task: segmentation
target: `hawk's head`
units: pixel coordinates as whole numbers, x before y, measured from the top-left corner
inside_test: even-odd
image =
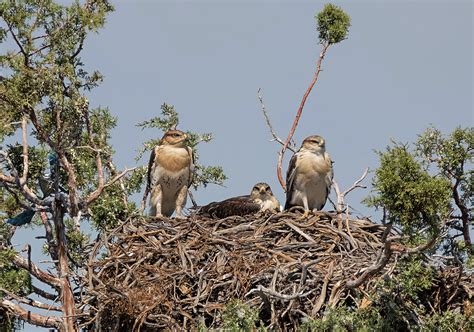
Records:
[[[183,132],[178,130],[168,130],[164,135],[161,140],[160,144],[163,145],[169,145],[177,147],[184,147],[185,145],[185,140],[187,139],[187,135]]]
[[[262,182],[254,185],[251,192],[250,196],[252,200],[258,199],[263,200],[261,201],[267,200],[273,197],[273,193],[270,187],[267,183]]]
[[[302,148],[309,150],[316,153],[324,153],[325,151],[325,141],[321,136],[317,135],[313,135],[304,139],[303,143],[302,144]]]

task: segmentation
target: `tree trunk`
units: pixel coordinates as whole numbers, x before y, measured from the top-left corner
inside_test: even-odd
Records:
[[[77,327],[75,323],[75,303],[73,294],[69,279],[69,271],[67,253],[67,244],[64,221],[64,209],[60,200],[56,200],[56,204],[54,210],[54,222],[56,230],[57,244],[57,249],[59,264],[59,270],[58,272],[61,283],[61,298],[63,309],[63,330],[67,332],[77,331]]]

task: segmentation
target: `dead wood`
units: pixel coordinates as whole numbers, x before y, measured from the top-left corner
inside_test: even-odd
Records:
[[[231,217],[218,220],[192,216],[184,220],[142,218],[127,221],[97,243],[88,265],[88,274],[84,279],[84,301],[89,309],[90,315],[82,326],[94,330],[136,330],[147,331],[176,329],[183,330],[195,329],[203,324],[208,328],[220,327],[222,309],[234,299],[238,299],[259,310],[263,322],[277,329],[293,329],[298,327],[303,319],[318,317],[327,309],[341,303],[349,304],[358,288],[349,282],[367,275],[363,283],[365,293],[375,280],[395,272],[396,257],[407,254],[397,250],[393,231],[366,219],[348,218],[341,225],[341,217],[334,213],[320,212],[303,220],[300,213],[284,212],[278,214]],[[473,281],[464,275],[458,281],[458,286],[447,289],[446,285],[457,272],[447,271],[439,274],[439,289],[433,290],[445,302],[443,309],[459,304],[474,292]]]

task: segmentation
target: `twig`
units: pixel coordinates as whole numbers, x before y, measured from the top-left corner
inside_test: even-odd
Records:
[[[22,138],[23,160],[23,173],[19,181],[20,185],[21,186],[26,185],[25,184],[27,180],[29,164],[29,155],[28,151],[27,134],[27,119],[25,115],[24,115],[22,119],[22,125],[21,123],[22,131]]]
[[[257,92],[257,96],[261,105],[261,108],[265,118],[268,127],[273,138],[273,141],[275,141],[279,143],[284,146],[285,144],[278,136],[275,131],[271,123],[270,119],[263,101],[263,98],[261,94],[261,88],[259,88]],[[296,152],[296,150],[293,146],[289,145],[288,146],[287,148],[293,152]]]
[[[272,296],[278,298],[282,300],[286,300],[286,301],[298,298],[305,297],[309,295],[314,291],[313,289],[305,293],[297,293],[289,295],[282,294],[278,292],[271,290],[260,285],[256,288],[251,290],[244,296],[246,297],[254,293],[263,292],[264,294]]]
[[[95,201],[102,193],[104,189],[105,189],[119,180],[129,172],[134,170],[137,168],[135,167],[131,167],[133,168],[128,168],[123,171],[114,177],[105,184],[103,186],[99,186],[95,191],[90,194],[86,200],[86,204],[88,205]]]

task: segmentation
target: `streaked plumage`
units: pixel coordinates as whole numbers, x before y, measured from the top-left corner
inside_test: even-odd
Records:
[[[149,203],[150,207],[149,212],[149,216],[160,216],[162,215],[170,217],[176,209],[176,217],[182,217],[182,210],[186,204],[188,188],[192,182],[194,166],[193,162],[192,149],[184,144],[187,137],[185,133],[178,130],[171,130],[166,132],[161,140],[159,145],[155,147],[151,154],[148,169],[147,186],[151,193]]]
[[[301,147],[291,158],[287,172],[286,183],[287,190],[285,208],[288,209],[294,206],[300,206],[304,208],[306,212],[314,210],[321,210],[324,206],[331,188],[333,176],[332,162],[329,155],[325,149],[325,140],[317,134],[306,138],[303,142]]]
[[[199,209],[197,214],[220,218],[236,215],[242,216],[263,211],[280,212],[280,203],[274,195],[269,185],[263,182],[261,183],[257,183],[252,189],[250,195],[239,196],[230,198],[219,202],[213,202],[200,208]]]

